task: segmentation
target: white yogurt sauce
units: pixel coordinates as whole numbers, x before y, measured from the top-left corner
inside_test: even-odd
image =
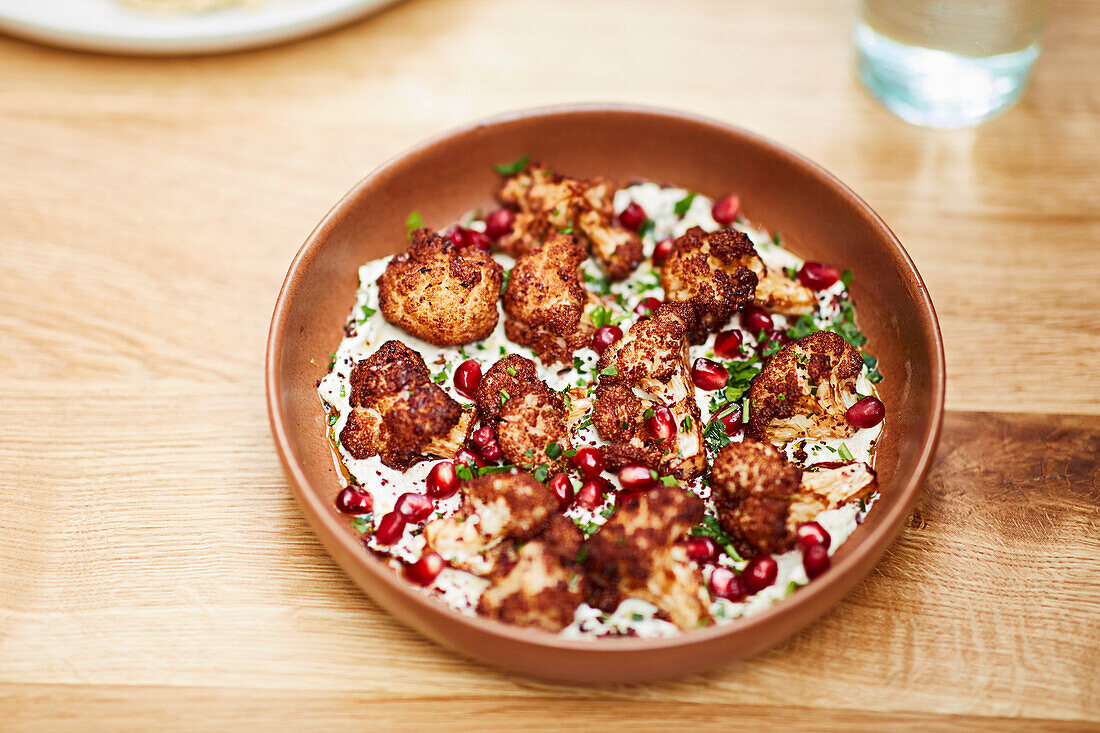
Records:
[[[404,492],[424,493],[426,476],[437,461],[422,461],[404,472],[384,466],[378,456],[356,460],[337,441],[349,415],[351,369],[389,339],[399,340],[421,355],[439,386],[460,403],[469,402],[453,388],[454,367],[470,357],[482,363],[483,372],[505,354],[519,354],[536,362],[539,376],[554,390],[587,385],[595,377],[596,352],[587,348],[576,352],[578,369],[546,369],[529,348],[510,342],[504,334],[502,312],[495,331],[484,341],[459,347],[439,347],[422,341],[386,321],[378,308],[377,281],[391,258],[387,257],[364,264],[359,271],[360,285],[344,338],[333,356],[333,368],[319,383],[318,394],[329,407],[330,438],[338,447],[337,462],[373,495],[373,528]],[[656,243],[666,238],[679,236],[695,225],[709,232],[720,228],[711,216],[712,200],[696,194],[681,218],[674,209],[691,192],[644,182],[615,192],[614,205],[618,214],[633,200],[644,209],[654,225],[642,238],[647,258],[628,279],[620,283],[608,283],[593,259],[581,265],[590,290],[607,290],[608,306],[625,332],[636,318],[631,309],[645,297],[663,298],[659,272],[648,260]],[[675,625],[655,617],[659,609],[647,602],[629,597],[610,615],[585,604],[578,606],[573,623],[561,632],[564,637],[593,639],[605,635],[666,636],[680,633]],[[808,582],[797,549],[775,557],[780,567],[776,583],[739,603],[716,598],[710,608],[716,622],[723,623],[763,610]],[[842,443],[854,460],[873,464],[874,446],[883,424],[841,440],[797,441],[783,448],[791,461],[800,446],[808,454],[801,466],[839,460]],[[488,581],[459,569],[447,568],[424,591],[463,613],[474,614]],[[733,226],[748,235],[768,268],[800,268],[803,260],[775,243],[769,233],[739,220]],[[867,502],[863,511],[855,503],[821,513],[817,519],[831,535],[831,554],[848,538],[871,505]],[[408,525],[398,543],[380,547],[371,535],[366,546],[388,555],[396,571],[402,561],[416,561],[426,545],[418,527]],[[605,522],[614,509],[614,492],[594,511],[574,505],[565,514],[589,535]],[[832,300],[846,292],[841,282],[818,294],[820,306],[813,319],[819,328],[825,328],[838,311]],[[574,447],[603,445],[594,427],[590,425],[574,430]],[[461,503],[461,493],[436,503],[436,516],[450,516]],[[713,514],[709,488],[699,478],[684,487],[703,499]],[[690,346],[690,358],[713,357],[713,335],[703,344]],[[711,393],[696,389],[695,396],[705,421],[710,419]],[[865,368],[857,383],[857,392],[867,395],[876,393]],[[745,353],[752,353],[757,341],[748,332],[742,332]],[[507,272],[515,262],[511,257],[493,253]],[[791,320],[774,313],[776,328],[790,327]],[[719,564],[737,568],[744,566],[723,554]],[[484,224],[463,216],[464,225],[483,230]],[[617,489],[617,478],[609,477]]]

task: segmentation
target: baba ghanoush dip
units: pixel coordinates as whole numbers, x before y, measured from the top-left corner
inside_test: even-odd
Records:
[[[782,238],[746,222],[734,194],[713,201],[698,192],[644,181],[618,188],[609,180],[572,178],[524,159],[500,167],[499,210],[471,212],[438,233],[411,213],[406,251],[362,265],[357,296],[327,375],[317,384],[337,465],[346,484],[334,499],[369,551],[383,558],[408,581],[457,611],[578,638],[666,636],[760,612],[829,570],[830,556],[858,526],[878,495],[873,456],[886,413],[875,387],[882,378],[858,328],[848,290],[853,274],[824,263],[804,261],[783,247]]]

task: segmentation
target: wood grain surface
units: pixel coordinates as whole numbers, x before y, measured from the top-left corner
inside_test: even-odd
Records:
[[[413,0],[336,33],[265,51],[212,58],[145,60],[75,54],[0,37],[0,622],[0,729],[450,728],[575,729],[770,726],[791,729],[1095,730],[1100,724],[1100,505],[1097,459],[1100,443],[1100,259],[1100,13],[1091,1],[1056,2],[1032,84],[1015,110],[977,129],[942,133],[910,127],[891,117],[861,89],[853,74],[847,2],[509,2],[505,0]],[[290,496],[269,437],[263,398],[262,357],[270,310],[290,258],[321,215],[360,177],[393,153],[453,125],[513,108],[574,101],[634,102],[686,109],[747,127],[802,151],[843,178],[889,221],[925,276],[941,317],[947,347],[949,413],[936,467],[909,525],[873,573],[834,611],[771,652],[711,673],[653,685],[582,687],[518,678],[460,658],[415,635],[375,606],[329,561]]]

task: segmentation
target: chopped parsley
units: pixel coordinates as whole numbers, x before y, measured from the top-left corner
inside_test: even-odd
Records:
[[[849,288],[853,280],[853,273],[851,269],[847,269],[842,272],[840,279],[845,288]]]
[[[338,420],[338,415],[336,412],[332,412],[329,417],[327,423],[330,426],[334,426]]]
[[[425,225],[421,215],[419,211],[413,210],[408,216],[405,223],[408,237],[411,241],[412,232],[417,229],[424,227]]]
[[[373,513],[367,513],[356,516],[351,520],[352,527],[361,534],[365,534],[373,530]]]
[[[652,219],[646,218],[640,226],[637,232],[639,239],[643,238],[654,230],[655,226],[655,222]]]
[[[582,545],[579,550],[576,556],[576,560],[577,564],[583,564],[587,556],[588,549],[587,545]]]
[[[574,233],[574,228],[571,222],[567,227],[560,228],[556,231],[561,234],[570,235]]]
[[[681,217],[685,215],[690,208],[697,195],[697,193],[693,191],[686,196],[675,203],[674,207],[674,211],[676,215]]]
[[[562,454],[562,450],[561,445],[555,442],[548,445],[545,451],[548,457],[552,458],[558,458]]]
[[[497,165],[494,166],[494,170],[499,174],[503,176],[509,176],[517,174],[525,168],[530,160],[529,156],[524,156],[510,163]]]
[[[500,292],[502,297],[509,284],[512,273],[512,269],[508,269],[504,271]]]
[[[743,562],[743,558],[739,554],[734,548],[732,544],[733,540],[721,527],[716,517],[709,515],[705,515],[701,524],[692,528],[691,532],[692,536],[701,536],[710,537],[715,540],[726,553],[734,560],[738,562]]]
[[[378,311],[366,305],[362,305],[361,308],[361,316],[359,319],[359,323],[364,323]]]
[[[841,458],[848,461],[854,461],[854,457],[845,443],[841,443],[838,452]]]
[[[614,365],[610,365],[599,371],[599,374],[605,376],[618,376],[618,368]]]

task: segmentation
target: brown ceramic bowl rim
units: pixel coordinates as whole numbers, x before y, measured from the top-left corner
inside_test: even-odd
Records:
[[[925,285],[904,247],[885,223],[855,192],[815,162],[755,133],[702,116],[648,106],[608,104],[574,104],[527,109],[498,115],[443,132],[393,157],[362,179],[332,208],[305,241],[292,262],[275,306],[266,349],[266,385],[268,412],[276,447],[295,496],[319,533],[318,525],[344,548],[343,556],[355,559],[392,590],[413,603],[440,614],[449,614],[453,622],[472,631],[487,633],[530,645],[567,650],[627,653],[702,643],[735,632],[752,634],[752,630],[768,626],[777,616],[796,613],[797,609],[815,604],[831,583],[857,570],[857,566],[870,554],[876,562],[895,535],[912,506],[929,469],[942,427],[946,378],[942,337],[934,308]],[[847,554],[822,578],[801,588],[796,594],[746,618],[687,631],[670,637],[644,638],[569,639],[543,630],[514,626],[457,611],[418,590],[382,561],[367,553],[349,534],[339,531],[346,520],[335,514],[294,457],[287,426],[283,422],[283,386],[278,365],[286,333],[287,310],[300,275],[305,272],[323,247],[329,232],[343,217],[371,180],[421,153],[477,129],[530,118],[576,114],[602,113],[660,117],[709,127],[722,134],[736,136],[769,149],[798,166],[819,185],[835,190],[875,226],[898,255],[899,275],[916,283],[919,299],[915,306],[927,318],[934,345],[930,367],[933,402],[932,428],[924,438],[915,470],[903,481],[900,498],[877,523],[857,551]],[[340,563],[340,555],[329,552]]]

